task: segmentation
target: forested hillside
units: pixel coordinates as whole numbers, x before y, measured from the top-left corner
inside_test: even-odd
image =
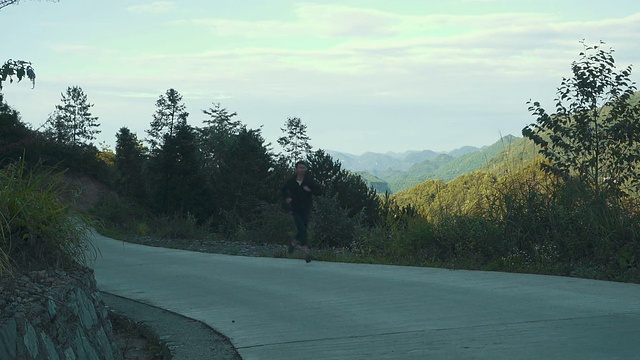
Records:
[[[455,267],[509,271],[522,271],[640,282],[640,175],[640,101],[628,69],[616,71],[610,51],[588,46],[572,66],[574,76],[562,80],[555,109],[549,112],[538,102],[528,103],[535,122],[523,128],[523,139],[508,135],[489,147],[457,157],[442,153],[403,170],[388,171],[398,189],[407,188],[392,195],[377,193],[385,188],[384,177],[365,176],[375,189],[359,175],[342,167],[341,162],[320,148],[312,151],[305,124],[298,118],[286,118],[282,137],[276,140],[286,151],[275,154],[259,129],[250,129],[236,114],[217,103],[202,111],[206,119],[200,128],[189,124],[189,114],[179,92],[171,88],[159,96],[144,139],[124,126],[116,133],[116,151],[96,148],[92,141],[100,126],[81,87],[70,87],[43,126],[33,130],[0,95],[0,187],[13,190],[1,192],[2,242],[0,249],[0,269],[9,264],[7,255],[26,242],[38,246],[47,218],[46,208],[37,204],[42,194],[51,194],[38,186],[22,189],[34,179],[53,178],[61,174],[93,177],[111,189],[89,212],[105,232],[122,238],[142,236],[199,241],[217,240],[287,244],[294,235],[293,222],[279,189],[293,173],[293,160],[304,159],[321,192],[315,199],[309,231],[310,241],[325,260]],[[30,206],[18,206],[15,194],[24,195]],[[67,193],[82,197],[82,192],[70,189]],[[417,157],[434,155],[425,152],[413,154]],[[16,219],[35,219],[33,224]]]
[[[520,163],[531,161],[535,158],[535,150],[526,144],[534,145],[531,141],[511,135],[507,135],[500,139],[495,143],[482,149],[466,153],[457,157],[445,154],[441,154],[434,158],[414,164],[407,171],[391,170],[380,172],[376,177],[387,182],[389,188],[393,193],[407,189],[429,179],[435,179],[447,182],[465,174],[487,167],[502,167],[501,163],[505,161],[513,162],[518,158],[517,163],[510,164],[518,167]],[[474,148],[466,147],[467,151]]]

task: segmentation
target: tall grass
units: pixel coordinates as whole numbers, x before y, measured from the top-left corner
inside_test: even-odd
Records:
[[[96,254],[88,239],[90,225],[82,215],[72,213],[60,200],[62,189],[61,174],[38,166],[30,170],[26,168],[24,162],[17,162],[0,169],[0,276],[16,270],[64,269],[86,264],[87,255]]]

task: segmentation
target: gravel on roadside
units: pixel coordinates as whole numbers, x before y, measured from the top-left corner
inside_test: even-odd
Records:
[[[165,347],[170,351],[172,359],[181,360],[213,359],[230,360],[241,360],[240,356],[229,339],[202,322],[147,304],[108,293],[102,292],[103,300],[110,311],[127,318],[136,323],[144,325],[149,328]]]
[[[126,242],[150,246],[179,249],[191,251],[232,255],[261,257],[286,257],[288,245],[283,244],[257,243],[238,242],[234,241],[209,240],[187,239],[177,239],[159,238],[147,236],[131,236],[123,240]]]

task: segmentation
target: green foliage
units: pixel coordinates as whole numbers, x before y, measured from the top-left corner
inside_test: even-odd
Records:
[[[279,180],[275,175],[273,157],[267,147],[259,129],[253,130],[243,127],[237,135],[231,136],[228,142],[228,147],[223,152],[218,154],[220,162],[216,170],[214,179],[216,198],[218,205],[218,209],[224,209],[224,214],[227,221],[227,225],[240,224],[252,219],[262,203],[276,203]]]
[[[637,170],[640,159],[640,104],[632,105],[630,101],[636,89],[635,84],[630,80],[631,66],[620,71],[616,70],[613,54],[613,50],[606,50],[599,46],[588,46],[583,43],[584,51],[580,53],[580,59],[572,63],[573,78],[564,79],[557,91],[556,106],[556,113],[550,116],[538,102],[530,102],[529,111],[537,117],[536,122],[523,129],[523,134],[540,146],[540,153],[551,162],[544,166],[548,171],[565,178],[574,177],[594,190],[597,196],[602,193],[618,196],[628,192],[627,186],[637,187],[638,183]]]
[[[199,153],[197,147],[197,136],[195,130],[187,124],[181,124],[175,131],[175,135],[171,137],[166,136],[164,145],[154,159],[159,168],[159,173],[162,177],[159,181],[161,191],[159,207],[163,214],[174,213],[184,213],[196,211],[201,208],[201,203],[208,200],[201,197],[200,190],[204,182],[200,170]]]
[[[294,228],[292,219],[290,214],[284,211],[280,205],[262,202],[255,211],[255,216],[247,221],[244,225],[239,227],[234,234],[234,238],[240,241],[276,244],[286,244],[293,236]]]
[[[514,155],[519,155],[519,164],[535,159],[535,154],[526,147],[526,143],[531,143],[507,134],[498,141],[490,146],[481,150],[464,154],[456,158],[446,154],[442,154],[432,159],[426,160],[412,166],[407,171],[391,170],[380,173],[379,177],[387,181],[392,191],[396,192],[408,189],[428,180],[440,180],[448,182],[462,175],[479,170],[490,170],[497,164],[502,164],[504,160],[515,160]],[[523,151],[517,152],[522,147]]]
[[[186,239],[203,240],[209,238],[209,224],[199,224],[198,219],[189,213],[183,214],[176,213],[170,216],[155,217],[149,220],[149,229],[153,229],[149,234],[156,237],[171,239]],[[137,227],[138,231],[142,229]]]
[[[283,148],[285,155],[282,156],[291,167],[298,161],[301,160],[311,152],[312,147],[309,143],[310,138],[306,134],[307,125],[303,123],[299,117],[288,117],[285,123],[285,127],[280,129],[285,135],[281,137],[277,140],[278,144]]]
[[[347,215],[352,218],[356,216],[362,216],[361,220],[370,225],[374,225],[378,220],[380,200],[375,190],[360,176],[342,169],[339,161],[334,161],[332,157],[320,149],[308,155],[307,160],[310,171],[316,182],[321,186],[324,198],[335,198],[341,208],[345,210]]]
[[[10,83],[13,83],[14,77],[17,78],[18,83],[25,77],[29,79],[35,88],[35,82],[36,76],[33,68],[31,62],[24,61],[20,60],[15,60],[9,59],[0,68],[0,90],[2,90],[2,84],[8,79]]]
[[[127,197],[144,201],[146,197],[144,183],[142,174],[145,150],[135,134],[130,131],[127,127],[122,127],[116,135],[116,143],[115,166],[118,173],[118,177],[116,187],[119,193]]]
[[[94,178],[98,177],[109,184],[112,173],[109,165],[101,158],[101,154],[95,146],[83,144],[76,145],[57,143],[45,137],[42,133],[31,129],[21,121],[19,113],[7,105],[0,94],[0,167],[14,161],[24,161],[28,167],[40,164],[45,167],[55,167],[66,170],[70,173],[93,176]]]
[[[388,218],[393,218],[402,209],[416,209],[422,219],[401,222],[402,226],[394,225],[376,228],[360,246],[392,263],[402,263],[403,259],[415,264],[443,265],[457,267],[570,275],[575,274],[606,279],[632,277],[639,269],[636,259],[640,257],[640,224],[637,210],[637,199],[628,198],[615,201],[602,196],[595,196],[592,190],[577,180],[557,178],[543,171],[540,165],[545,161],[540,159],[498,177],[490,173],[477,172],[462,176],[448,183],[431,180],[390,197],[391,209],[386,211]]]
[[[95,135],[100,133],[98,120],[89,111],[93,104],[88,103],[87,96],[79,86],[67,87],[66,93],[61,94],[62,105],[56,105],[56,109],[50,116],[45,125],[45,134],[54,141],[60,144],[69,145],[91,144],[91,140],[95,140]]]
[[[156,111],[147,133],[150,137],[146,140],[151,144],[151,153],[145,175],[148,179],[147,183],[150,196],[150,202],[154,210],[163,215],[191,212],[195,202],[204,200],[196,193],[201,182],[198,144],[196,130],[187,124],[188,113],[185,106],[182,102],[182,96],[174,89],[168,89],[165,94],[160,96],[156,104]]]
[[[0,275],[15,268],[24,270],[63,269],[74,267],[85,262],[86,257],[93,249],[87,239],[90,224],[78,214],[72,214],[68,208],[60,202],[60,181],[61,173],[55,173],[39,168],[28,171],[23,162],[11,164],[0,171]]]
[[[306,154],[310,173],[325,191],[316,200],[310,226],[311,245],[320,248],[325,259],[346,259],[380,263],[548,273],[615,279],[638,279],[640,252],[640,223],[637,195],[632,192],[626,197],[613,197],[586,186],[576,171],[557,176],[540,168],[554,163],[536,155],[541,146],[529,140],[508,136],[487,149],[453,159],[449,156],[432,156],[408,172],[412,175],[403,179],[407,185],[425,173],[447,180],[430,179],[397,194],[379,196],[360,175],[343,170],[340,163],[321,150]],[[126,127],[117,133],[115,167],[118,171],[118,195],[104,196],[92,211],[106,226],[119,234],[201,240],[221,237],[237,241],[285,244],[291,239],[294,229],[290,215],[279,204],[278,191],[292,164],[273,154],[259,129],[249,129],[236,118],[237,114],[215,104],[203,113],[209,117],[199,129],[186,124],[188,114],[179,94],[171,89],[161,96],[149,132],[151,148],[149,153]],[[68,145],[48,141],[21,123],[17,112],[2,103],[0,110],[0,148],[5,156],[22,157],[27,166],[40,158],[46,164],[105,176],[98,159],[110,160],[91,145]],[[630,107],[614,101],[605,104],[597,124],[601,130],[607,116],[634,116],[638,97],[627,98]],[[12,265],[16,257],[28,262],[27,251],[12,245],[0,247],[2,269]],[[21,245],[24,222],[4,220],[4,238]],[[284,145],[307,139],[305,126],[299,120],[291,126],[297,129]],[[47,207],[30,207],[27,216],[42,223],[45,217],[35,212]],[[0,205],[11,204],[13,191],[0,193],[8,199]],[[302,153],[297,153],[293,159],[298,160]],[[26,148],[22,155],[16,152]]]
[[[464,215],[478,215],[483,213],[487,206],[487,197],[496,181],[496,176],[483,172],[474,172],[463,175],[448,183],[438,180],[428,180],[408,190],[395,194],[394,198],[400,206],[410,206],[416,209],[420,215],[429,220],[436,221],[449,214]]]
[[[220,103],[213,103],[214,106],[202,112],[210,117],[202,122],[207,125],[206,129],[211,133],[227,135],[237,134],[243,126],[242,122],[234,119],[238,114],[235,112],[230,113],[227,109],[222,107]]]
[[[90,214],[100,221],[103,227],[123,236],[151,236],[172,239],[204,239],[209,238],[211,224],[207,221],[202,222],[190,213],[175,213],[171,215],[157,215],[152,213],[145,208],[130,200],[113,194],[109,194],[100,198],[94,207],[90,210]]]
[[[186,107],[182,101],[182,95],[174,89],[170,87],[156,102],[156,111],[153,115],[153,119],[150,124],[150,128],[146,131],[149,136],[146,140],[150,144],[152,153],[157,151],[165,143],[166,139],[173,137],[180,126],[186,125],[188,116],[189,115],[186,111]]]
[[[344,248],[349,246],[355,240],[356,230],[359,225],[358,217],[350,216],[347,210],[341,207],[339,202],[336,198],[330,197],[321,197],[315,200],[312,218],[309,231],[311,241],[314,247],[323,248]]]
[[[6,104],[0,92],[0,153],[2,157],[0,164],[2,168],[3,162],[12,161],[17,161],[23,154],[23,147],[36,137],[33,133],[20,119],[19,113]]]
[[[373,188],[378,194],[390,193],[391,191],[387,182],[373,175],[372,175],[365,171],[360,171],[355,174],[359,176],[367,183],[368,186]]]
[[[102,226],[116,231],[120,233],[132,233],[140,222],[143,222],[148,216],[148,212],[142,207],[129,199],[113,194],[106,194],[98,199],[98,200],[89,212],[91,215],[98,219]]]

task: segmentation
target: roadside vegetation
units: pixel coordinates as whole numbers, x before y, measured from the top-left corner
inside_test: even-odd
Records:
[[[59,243],[56,251],[44,250],[30,263],[65,263],[67,258],[77,258],[87,244],[68,231],[79,223],[71,213],[72,195],[63,206],[50,182],[59,177],[55,169],[65,169],[68,175],[89,177],[111,189],[84,213],[96,220],[97,229],[114,238],[153,237],[201,242],[217,240],[279,244],[287,244],[293,236],[293,224],[279,196],[279,187],[292,172],[293,159],[305,159],[324,194],[316,199],[309,239],[323,260],[551,274],[640,283],[640,220],[638,212],[638,163],[640,159],[640,107],[634,83],[630,80],[631,68],[616,69],[611,51],[601,45],[586,47],[572,67],[574,77],[561,81],[555,110],[550,115],[537,101],[529,104],[535,121],[523,129],[524,139],[504,151],[480,171],[468,173],[449,181],[428,180],[396,194],[378,194],[360,176],[347,171],[322,149],[313,149],[303,121],[292,116],[283,123],[283,136],[277,140],[285,151],[276,154],[259,129],[248,128],[235,113],[215,102],[202,112],[205,119],[203,127],[192,127],[180,93],[173,88],[160,95],[144,139],[123,126],[116,134],[116,151],[92,145],[100,124],[89,112],[91,105],[80,87],[70,87],[40,130],[31,129],[20,120],[19,113],[3,102],[0,111],[0,143],[2,174],[0,190],[3,232],[0,262],[6,268],[24,253],[16,244],[55,236]],[[45,232],[59,225],[42,225],[38,233],[30,227],[35,219],[37,224],[62,224],[54,235]],[[36,202],[26,207],[26,200],[16,200],[20,190]]]
[[[26,271],[56,269],[71,269],[86,263],[86,258],[95,253],[88,239],[88,233],[91,222],[83,215],[72,212],[63,200],[63,187],[61,179],[62,173],[40,167],[27,168],[24,162],[14,162],[0,169],[0,276],[11,273],[15,270]]]

